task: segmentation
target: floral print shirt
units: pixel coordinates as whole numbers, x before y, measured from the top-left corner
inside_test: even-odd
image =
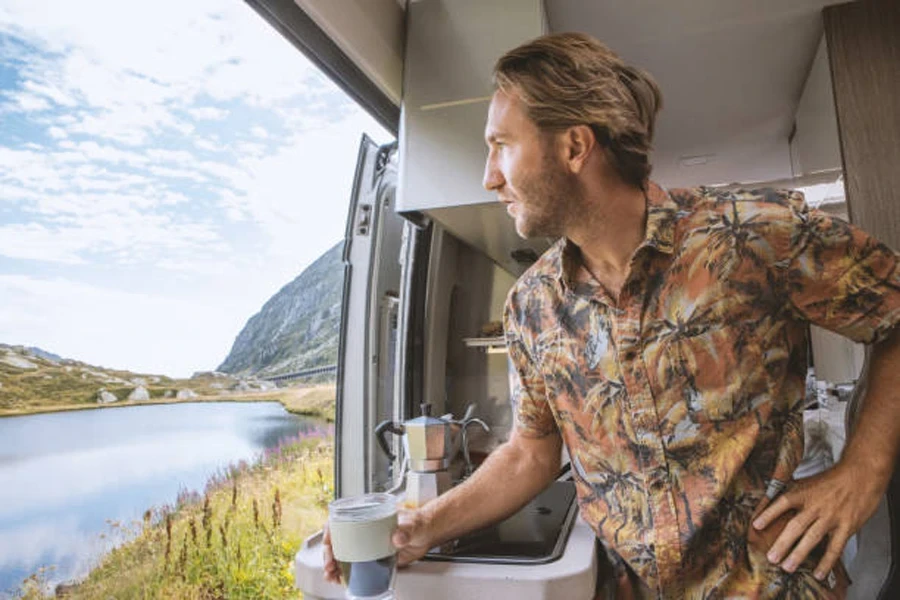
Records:
[[[829,215],[806,207],[801,192],[766,190],[728,192],[703,188],[666,191],[652,182],[648,189],[645,239],[632,256],[629,275],[616,299],[589,277],[582,276],[578,248],[564,239],[552,246],[518,281],[508,296],[504,322],[511,361],[519,377],[513,391],[517,430],[524,435],[561,434],[573,466],[581,511],[613,558],[625,561],[649,588],[662,598],[818,598],[828,595],[828,588],[811,575],[816,563],[809,559],[791,575],[768,563],[764,549],[747,542],[750,520],[772,477],[788,482],[803,453],[803,418],[809,322],[860,342],[873,343],[885,338],[900,319],[900,260],[895,252],[858,229]]]

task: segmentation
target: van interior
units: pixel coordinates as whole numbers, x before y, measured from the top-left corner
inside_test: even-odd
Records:
[[[433,415],[475,415],[488,426],[467,428],[468,461],[474,466],[509,436],[512,419],[508,362],[500,323],[506,295],[515,281],[554,240],[522,240],[502,207],[481,185],[486,152],[483,136],[494,61],[506,50],[546,32],[584,31],[605,42],[628,62],[648,70],[662,87],[664,100],[655,134],[652,178],[664,186],[785,187],[806,189],[808,203],[846,218],[851,216],[845,197],[845,174],[826,27],[830,10],[844,10],[835,0],[731,0],[595,2],[576,0],[247,0],[248,4],[398,136],[395,143],[381,148],[363,138],[348,218],[344,257],[346,279],[338,395],[336,477],[338,496],[403,489],[406,467],[401,439],[390,440],[392,458],[379,445],[374,429],[381,422],[402,423],[419,416],[425,403]],[[593,535],[577,517],[571,497],[561,488],[547,493],[508,522],[405,570],[398,579],[399,598],[592,598],[598,563]],[[864,348],[813,326],[807,419],[808,457],[799,475],[812,475],[836,461],[846,439],[845,413],[865,360]],[[849,545],[843,556],[854,582],[850,598],[900,598],[897,581],[898,519],[895,495],[892,511],[887,498],[872,521]],[[312,536],[297,557],[296,584],[310,598],[341,598],[342,590],[321,580],[321,538]],[[453,483],[466,477],[466,454],[456,452],[449,470]],[[541,515],[554,515],[553,525],[542,529]],[[900,218],[890,226],[900,240]]]

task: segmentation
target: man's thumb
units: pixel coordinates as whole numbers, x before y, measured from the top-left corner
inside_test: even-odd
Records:
[[[405,546],[409,541],[409,534],[401,529],[397,529],[394,533],[392,537],[392,541],[395,547],[400,547]]]

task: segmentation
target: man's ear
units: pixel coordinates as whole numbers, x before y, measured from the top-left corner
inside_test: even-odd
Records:
[[[572,173],[577,174],[584,168],[590,156],[595,149],[597,144],[593,130],[588,125],[577,125],[567,129],[564,135],[565,160],[569,167]]]

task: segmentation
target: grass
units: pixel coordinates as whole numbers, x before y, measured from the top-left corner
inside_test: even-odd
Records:
[[[333,497],[333,439],[331,433],[326,437],[299,438],[268,452],[254,464],[243,463],[211,478],[203,494],[182,494],[174,507],[148,511],[142,523],[131,525],[132,540],[109,553],[84,581],[60,591],[57,596],[75,600],[114,599],[178,599],[201,600],[234,599],[294,599],[302,597],[293,587],[293,559],[303,540],[325,522],[327,504]],[[29,600],[43,600],[48,598],[39,572],[24,582],[18,597]]]
[[[335,385],[331,383],[301,388],[287,388],[279,400],[289,412],[301,415],[321,418],[333,423],[335,418],[336,394]]]

